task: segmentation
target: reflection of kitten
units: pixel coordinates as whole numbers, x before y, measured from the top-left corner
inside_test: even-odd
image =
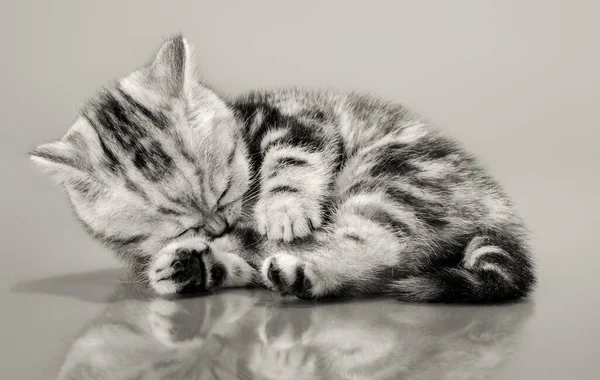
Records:
[[[240,286],[259,281],[281,293],[313,298],[385,293],[406,301],[491,302],[524,297],[532,289],[534,278],[522,224],[504,193],[461,148],[402,107],[363,95],[293,90],[251,93],[230,102],[193,78],[188,44],[180,36],[165,43],[153,61],[95,96],[63,139],[33,149],[32,158],[64,185],[79,219],[94,236],[112,247],[162,294],[194,292],[222,286]]]
[[[123,299],[117,300],[75,340],[60,372],[60,379],[222,379],[374,379],[488,379],[514,355],[523,323],[531,313],[531,304],[516,304],[492,308],[470,308],[418,306],[381,300],[314,305],[278,304],[265,292],[230,291],[199,298],[190,298],[173,301],[161,299],[127,299],[130,288],[123,288]]]

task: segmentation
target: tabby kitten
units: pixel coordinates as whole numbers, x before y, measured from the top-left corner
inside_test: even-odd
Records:
[[[84,108],[72,127],[60,140],[34,148],[31,158],[63,185],[79,220],[93,236],[110,246],[161,295],[197,292],[223,287],[262,284],[282,294],[308,298],[341,297],[383,293],[402,300],[437,302],[496,302],[525,297],[535,282],[524,226],[504,192],[458,144],[445,137],[403,107],[361,94],[291,90],[252,92],[230,101],[194,78],[192,58],[186,40],[180,36],[166,41],[152,62],[101,91]]]

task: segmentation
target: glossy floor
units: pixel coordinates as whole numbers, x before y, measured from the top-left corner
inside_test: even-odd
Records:
[[[4,316],[13,327],[11,339],[1,342],[18,359],[7,364],[13,379],[258,379],[555,379],[563,378],[594,379],[597,328],[594,322],[554,303],[551,299],[522,302],[509,305],[481,307],[407,304],[381,299],[345,302],[317,303],[277,297],[267,291],[244,289],[224,291],[207,296],[170,300],[147,296],[138,284],[128,283],[122,270],[103,270],[63,275],[16,283],[11,290]],[[565,333],[572,338],[583,335],[577,344],[565,337]]]
[[[66,296],[71,305],[63,309],[65,315],[101,302],[100,310],[88,321],[71,325],[63,337],[72,337],[68,344],[53,341],[55,350],[46,357],[46,365],[58,369],[60,379],[371,379],[427,379],[514,378],[518,357],[522,353],[534,308],[531,302],[495,307],[433,306],[404,304],[385,300],[368,300],[348,302],[314,303],[276,297],[267,292],[256,290],[233,290],[207,296],[175,300],[148,298],[137,284],[119,284],[106,299],[91,289],[91,284],[105,284],[109,278],[118,281],[119,271],[101,271],[56,277],[19,284],[13,289],[17,294],[38,293]]]

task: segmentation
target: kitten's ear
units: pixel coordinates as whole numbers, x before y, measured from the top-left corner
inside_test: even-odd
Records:
[[[152,62],[148,67],[148,80],[162,91],[170,96],[176,97],[182,94],[192,79],[193,65],[190,48],[187,42],[183,36],[179,35],[164,43]]]
[[[89,168],[87,168],[85,163],[77,153],[72,145],[67,141],[59,140],[59,141],[43,144],[35,148],[29,152],[30,157],[33,162],[40,166],[43,171],[47,173],[57,182],[61,184],[65,184],[74,180],[80,180],[85,177],[88,177],[87,173]]]

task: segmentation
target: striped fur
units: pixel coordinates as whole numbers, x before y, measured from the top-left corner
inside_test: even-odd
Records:
[[[79,219],[94,236],[108,244],[147,278],[156,292],[167,294],[260,283],[286,295],[316,298],[387,294],[398,299],[423,302],[497,302],[525,297],[536,283],[524,226],[502,189],[459,144],[446,137],[403,106],[362,94],[299,90],[256,91],[228,100],[194,79],[190,48],[181,36],[167,41],[151,63],[98,94],[84,109],[79,119],[61,140],[35,148],[31,155],[66,188]]]

